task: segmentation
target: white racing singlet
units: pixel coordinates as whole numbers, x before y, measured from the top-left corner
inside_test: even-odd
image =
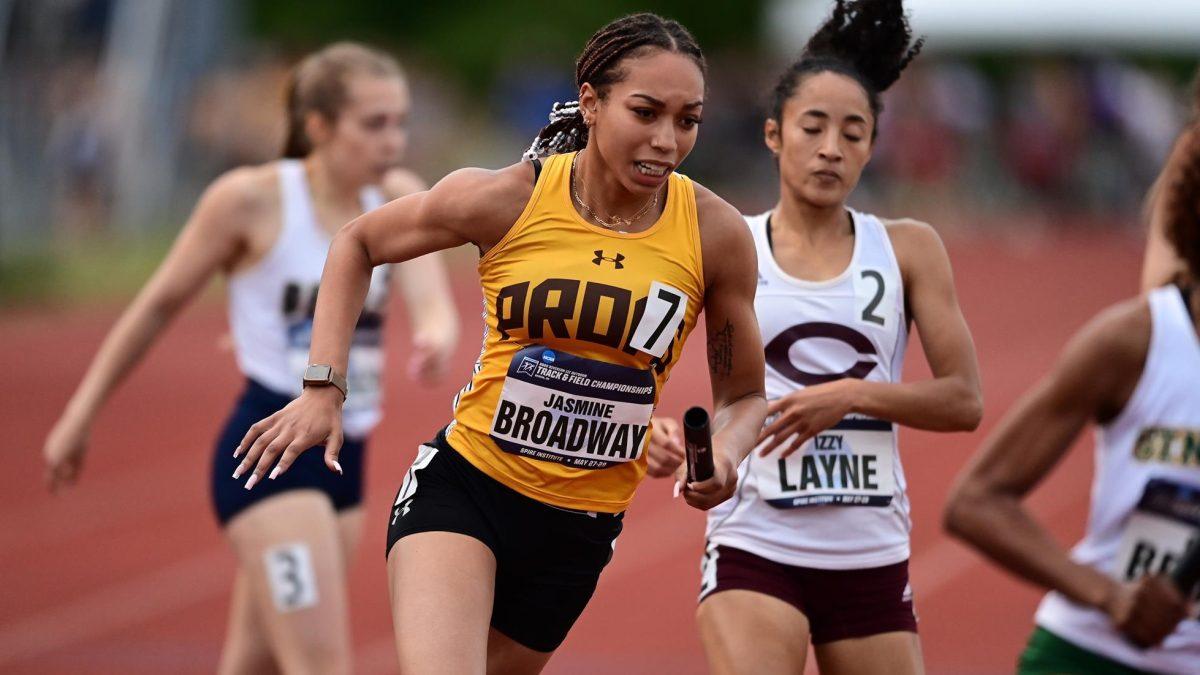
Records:
[[[756,448],[740,466],[736,495],[709,512],[707,534],[710,549],[718,544],[738,548],[782,564],[823,569],[861,569],[898,563],[909,558],[910,514],[893,423],[853,414],[811,440],[783,461],[779,457],[782,447],[762,458]],[[884,223],[872,215],[851,211],[855,236],[853,255],[847,268],[835,278],[815,283],[786,275],[775,260],[768,236],[769,213],[747,218],[758,253],[758,284],[755,306],[765,350],[767,399],[772,401],[798,389],[847,377],[891,383],[900,379],[907,336],[904,295],[900,270]]]
[[[279,393],[294,397],[300,395],[302,374],[308,362],[312,323],[318,288],[331,239],[316,220],[302,160],[280,160],[278,166],[282,203],[280,232],[273,246],[257,264],[232,276],[228,282],[229,320],[239,368],[244,375]],[[349,395],[343,408],[344,433],[353,439],[366,436],[381,419],[382,327],[389,289],[389,267],[381,266],[374,269],[365,305],[354,332],[347,376]],[[386,202],[378,188],[370,187],[361,191],[362,210],[371,210]]]
[[[1083,539],[1072,549],[1071,558],[1122,581],[1133,581],[1148,573],[1169,572],[1190,541],[1200,536],[1200,342],[1179,289],[1170,285],[1148,293],[1152,324],[1151,339],[1143,371],[1130,400],[1116,418],[1096,430],[1095,467],[1088,524]],[[1075,604],[1055,591],[1045,595],[1036,615],[1037,624],[1078,646],[1139,669],[1173,673],[1200,673],[1200,620],[1187,619],[1157,648],[1141,651],[1125,641],[1102,611]]]

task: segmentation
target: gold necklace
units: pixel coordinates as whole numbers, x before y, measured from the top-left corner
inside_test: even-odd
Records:
[[[578,151],[573,158],[571,168],[571,187],[573,197],[586,216],[607,229],[626,234],[627,230],[617,228],[630,228],[645,215],[651,209],[657,205],[659,192],[657,189],[653,196],[639,211],[629,218],[616,215],[605,217],[598,213],[589,206],[580,195],[576,179],[576,165],[579,155]]]

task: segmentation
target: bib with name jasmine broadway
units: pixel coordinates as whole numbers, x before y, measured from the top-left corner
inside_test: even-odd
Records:
[[[623,512],[646,471],[645,451],[654,406],[703,305],[704,289],[694,192],[691,182],[679,173],[669,176],[663,214],[647,230],[631,234],[616,232],[588,223],[574,210],[570,194],[571,153],[547,158],[528,204],[507,235],[479,260],[485,323],[483,348],[471,380],[455,398],[454,417],[447,434],[449,444],[480,470],[519,493],[557,507],[604,512]]]

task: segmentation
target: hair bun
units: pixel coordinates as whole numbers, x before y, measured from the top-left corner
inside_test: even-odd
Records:
[[[912,32],[905,15],[902,0],[836,0],[832,15],[806,44],[802,58],[831,58],[848,63],[878,92],[883,92],[898,80],[902,71],[920,51],[924,43],[924,37],[912,42]]]

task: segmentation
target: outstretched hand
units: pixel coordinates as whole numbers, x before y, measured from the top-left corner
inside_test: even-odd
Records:
[[[88,430],[85,425],[77,422],[69,416],[64,416],[55,425],[47,437],[43,449],[43,455],[46,466],[45,479],[47,487],[52,493],[63,487],[74,483],[81,472],[87,448]]]
[[[325,445],[324,459],[326,466],[339,474],[344,473],[337,460],[343,440],[341,414],[342,393],[335,386],[305,388],[301,396],[291,402],[281,410],[251,426],[235,451],[234,457],[245,455],[232,477],[236,479],[251,471],[245,486],[249,490],[266,476],[273,480],[285,472],[302,452],[316,445]]]

